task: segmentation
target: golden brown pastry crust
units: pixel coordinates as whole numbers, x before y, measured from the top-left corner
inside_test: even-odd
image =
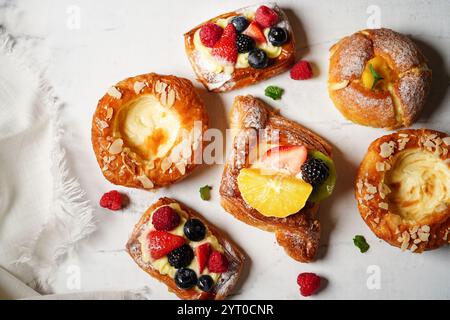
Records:
[[[267,231],[274,232],[278,242],[293,259],[303,262],[309,262],[314,260],[318,249],[320,237],[320,225],[315,215],[318,209],[318,204],[307,203],[303,209],[297,213],[284,218],[266,217],[251,207],[243,200],[238,187],[237,180],[240,170],[248,166],[249,160],[249,154],[248,141],[257,129],[265,130],[268,134],[261,138],[267,141],[271,141],[270,133],[279,130],[281,144],[303,145],[310,150],[316,150],[330,156],[332,148],[325,140],[300,125],[277,114],[261,101],[251,96],[236,96],[231,113],[231,128],[236,132],[231,153],[225,165],[220,187],[221,203],[224,209],[243,222]]]
[[[222,300],[231,294],[240,277],[245,259],[244,255],[241,251],[231,239],[207,221],[201,215],[177,201],[173,199],[164,197],[160,199],[149,207],[137,223],[129,240],[126,246],[127,251],[138,265],[142,269],[156,279],[166,284],[169,291],[175,293],[180,299],[193,300],[204,300],[209,299],[218,300]],[[186,290],[178,288],[173,278],[167,275],[162,275],[149,264],[144,263],[141,258],[141,247],[138,239],[142,231],[142,227],[146,225],[152,212],[157,208],[161,206],[170,204],[175,203],[180,205],[181,209],[187,213],[189,218],[195,218],[201,220],[211,234],[217,238],[224,251],[229,263],[229,270],[221,275],[214,289],[209,293],[195,290],[194,288]]]
[[[197,80],[203,84],[207,90],[214,92],[223,92],[248,86],[277,75],[289,69],[295,61],[295,39],[290,26],[286,14],[275,4],[274,9],[287,24],[287,29],[289,33],[289,39],[286,43],[282,45],[282,52],[277,58],[273,59],[273,63],[269,66],[263,69],[255,69],[250,67],[235,69],[230,79],[218,87],[213,89],[209,86],[212,82],[207,75],[203,73],[201,68],[196,60],[195,53],[194,36],[196,31],[202,27],[205,23],[213,23],[218,20],[241,14],[247,9],[243,8],[238,11],[231,12],[220,15],[205,22],[197,26],[188,32],[184,34],[185,44],[185,50],[191,64],[197,77]]]
[[[438,207],[430,214],[413,219],[404,217],[396,212],[390,202],[390,195],[391,191],[386,182],[387,173],[394,168],[396,157],[402,152],[419,148],[421,152],[427,152],[439,158],[450,167],[450,139],[447,134],[429,129],[418,129],[416,130],[401,130],[392,134],[383,136],[371,143],[358,171],[355,186],[355,193],[360,213],[362,217],[371,230],[379,237],[392,245],[415,252],[434,249],[450,242],[448,234],[450,230],[450,208],[449,204]],[[431,187],[430,192],[435,192]]]
[[[150,73],[124,79],[110,89],[100,100],[93,116],[92,127],[92,144],[99,165],[105,178],[115,184],[136,188],[151,189],[169,185],[186,177],[198,164],[193,161],[194,151],[203,146],[202,136],[208,126],[208,117],[205,107],[190,80],[169,75],[161,75]],[[157,158],[150,163],[123,142],[122,148],[110,148],[114,144],[123,141],[114,128],[114,122],[122,107],[142,95],[152,95],[161,101],[161,104],[169,109],[176,111],[182,128],[189,132],[195,132],[194,137],[190,139],[191,154],[175,163],[171,161],[172,157]],[[168,151],[167,155],[174,151],[174,147],[187,138],[179,135],[172,148]],[[195,121],[202,124],[193,130]]]
[[[330,97],[340,112],[349,120],[363,125],[375,127],[396,128],[403,126],[410,126],[417,118],[424,106],[431,84],[431,70],[427,67],[425,58],[415,44],[407,37],[391,30],[382,28],[363,30],[342,39],[330,48],[330,59],[328,85]],[[359,82],[367,62],[375,56],[381,56],[398,77],[392,84],[392,91],[373,91],[364,87]]]

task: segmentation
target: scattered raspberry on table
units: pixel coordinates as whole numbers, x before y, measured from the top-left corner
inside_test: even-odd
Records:
[[[301,295],[306,297],[312,295],[318,291],[320,287],[321,278],[314,273],[300,273],[297,278],[297,282],[300,287],[300,291]]]
[[[106,193],[101,197],[100,202],[100,206],[104,208],[107,208],[114,211],[122,209],[124,202],[124,198],[122,194],[120,194],[117,190],[113,190],[111,191]]]
[[[293,66],[290,72],[290,75],[292,79],[297,80],[304,80],[312,78],[313,74],[312,69],[309,63],[305,60],[300,60]]]

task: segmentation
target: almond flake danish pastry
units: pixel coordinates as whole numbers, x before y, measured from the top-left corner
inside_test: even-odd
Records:
[[[264,3],[266,4],[245,7],[232,12],[226,13],[202,23],[185,34],[185,50],[198,79],[208,91],[221,92],[244,87],[269,78],[288,70],[295,60],[295,41],[291,26],[285,13],[274,3]]]
[[[313,261],[318,250],[320,235],[320,225],[316,215],[320,202],[331,195],[336,181],[336,171],[331,155],[331,146],[322,138],[296,123],[277,114],[263,102],[251,96],[237,96],[234,102],[231,113],[231,128],[234,134],[232,149],[224,168],[220,189],[221,203],[224,209],[243,222],[269,232],[274,232],[278,242],[293,259],[303,262]]]
[[[160,75],[151,73],[128,78],[111,87],[108,91],[100,100],[93,117],[92,128],[92,145],[101,170],[106,179],[115,184],[136,188],[151,189],[169,185],[187,176],[197,165],[201,161],[193,161],[200,157],[203,144],[202,136],[208,125],[208,116],[204,105],[191,82],[186,79],[168,75]]]
[[[428,250],[435,249],[450,242],[450,136],[441,132],[425,129],[403,130],[384,136],[372,142],[358,170],[355,191],[359,209],[362,217],[371,230],[380,238],[392,245],[418,253]]]
[[[135,227],[126,247],[129,254],[142,269],[156,279],[166,284],[169,290],[182,299],[197,300],[211,299],[218,300],[225,299],[233,290],[239,279],[245,259],[244,255],[231,240],[197,213],[175,200],[168,198],[159,198],[143,215]]]
[[[415,43],[405,36],[389,29],[382,28],[362,30],[342,39],[330,48],[330,61],[328,77],[328,89],[330,97],[338,110],[349,120],[365,126],[389,128],[409,127],[417,118],[424,106],[431,84],[431,71],[426,64],[426,60]]]

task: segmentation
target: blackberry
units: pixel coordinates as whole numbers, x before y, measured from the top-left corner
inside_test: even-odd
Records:
[[[196,219],[188,219],[183,228],[185,236],[190,240],[193,241],[200,241],[204,238],[206,233],[206,229],[204,225],[200,220]]]
[[[191,262],[194,257],[194,253],[192,249],[188,244],[185,244],[180,247],[176,249],[171,251],[168,255],[168,261],[170,265],[177,269],[188,266]]]
[[[239,34],[237,35],[236,44],[238,52],[239,53],[245,53],[251,51],[255,46],[255,41],[250,37],[246,35],[242,34]]]
[[[203,275],[198,278],[197,287],[198,285],[199,289],[205,292],[209,292],[212,288],[214,284],[214,282],[211,276],[207,275]]]
[[[325,162],[320,159],[310,158],[304,163],[301,167],[302,176],[303,180],[315,187],[321,184],[328,178],[329,174],[329,169]]]
[[[182,268],[178,269],[175,275],[175,282],[178,287],[182,289],[188,289],[194,286],[197,282],[197,276],[194,270],[187,268]]]

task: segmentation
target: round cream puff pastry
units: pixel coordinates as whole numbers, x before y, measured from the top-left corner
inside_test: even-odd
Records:
[[[330,61],[328,79],[328,89],[330,97],[339,111],[349,120],[362,125],[392,129],[404,126],[408,127],[415,121],[423,108],[431,85],[431,71],[427,66],[425,59],[417,46],[407,37],[389,29],[369,29],[360,31],[342,39],[330,49]]]
[[[183,178],[191,172],[200,162],[194,159],[201,159],[201,152],[203,144],[202,136],[208,125],[207,113],[203,103],[189,80],[173,76],[151,73],[125,79],[111,87],[108,91],[100,100],[93,117],[92,128],[92,144],[98,162],[104,176],[112,183],[134,188],[151,189],[169,185]]]
[[[355,188],[356,197],[361,216],[373,232],[380,238],[393,245],[405,250],[417,252],[434,249],[450,242],[450,136],[441,132],[425,129],[417,130],[402,130],[375,140],[370,146],[358,170]]]

